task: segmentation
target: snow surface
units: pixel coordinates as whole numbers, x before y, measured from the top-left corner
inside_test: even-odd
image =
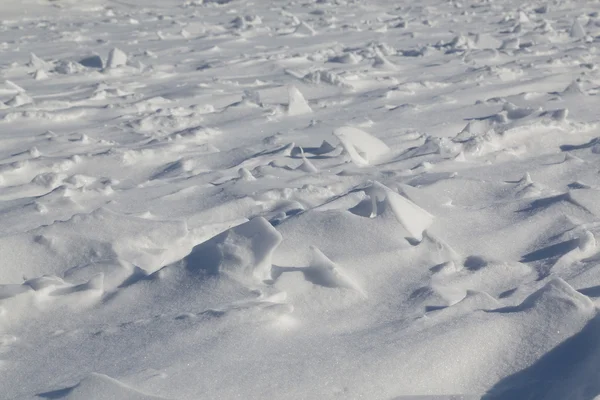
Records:
[[[0,398],[5,399],[529,399],[586,400],[600,396],[600,279],[600,174],[599,73],[600,11],[596,1],[387,0],[1,0],[0,25]]]

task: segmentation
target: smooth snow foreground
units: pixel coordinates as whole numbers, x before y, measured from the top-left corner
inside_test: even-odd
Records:
[[[0,399],[173,399],[592,399],[600,394],[600,252],[596,243],[600,230],[600,69],[600,16],[597,2],[587,1],[197,0],[2,0],[0,8]]]

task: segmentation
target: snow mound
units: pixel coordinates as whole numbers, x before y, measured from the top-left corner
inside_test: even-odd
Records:
[[[561,278],[553,278],[540,289],[526,298],[516,309],[520,311],[529,311],[539,313],[554,313],[559,311],[591,314],[595,308],[594,304],[590,298],[578,292]]]
[[[151,272],[162,266],[165,261],[174,261],[179,259],[186,246],[185,239],[188,234],[187,226],[180,222],[164,222],[123,215],[102,208],[89,214],[83,215],[76,215],[64,222],[56,222],[48,226],[37,228],[27,233],[0,237],[0,244],[8,250],[0,253],[0,262],[10,266],[0,273],[0,282],[5,283],[17,282],[24,276],[31,278],[39,276],[45,273],[61,276],[69,270],[72,275],[84,280],[101,271],[107,272],[104,266],[107,261],[117,276],[122,275],[120,262],[131,263]],[[45,260],[46,268],[43,272],[38,267]],[[74,275],[75,270],[81,271]]]
[[[75,386],[70,388],[39,394],[38,397],[46,399],[83,400],[166,400],[165,398],[144,394],[132,388],[117,380],[102,374],[96,373],[92,373]]]

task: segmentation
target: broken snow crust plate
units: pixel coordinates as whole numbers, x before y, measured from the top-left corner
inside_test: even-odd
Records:
[[[353,162],[359,165],[367,165],[375,162],[387,154],[391,150],[384,142],[370,134],[357,128],[346,126],[334,130],[334,134],[340,141],[350,156]]]

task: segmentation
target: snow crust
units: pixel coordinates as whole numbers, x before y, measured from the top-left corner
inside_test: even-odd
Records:
[[[596,1],[464,1],[320,0],[316,1],[168,0],[4,0],[0,2],[0,386],[1,399],[135,400],[262,399],[600,399],[600,253],[597,239],[600,232],[600,127],[598,114],[600,17]]]

